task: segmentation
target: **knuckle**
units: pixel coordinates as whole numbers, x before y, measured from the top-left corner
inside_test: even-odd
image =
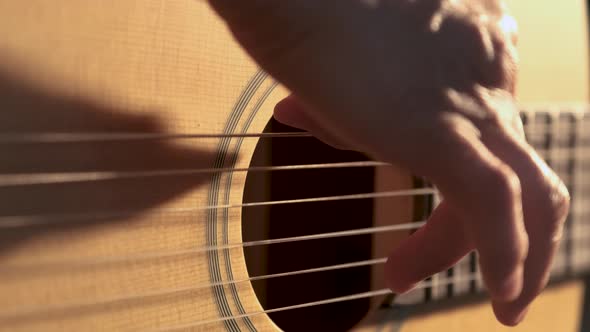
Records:
[[[524,262],[528,254],[528,240],[524,240],[522,241],[514,241],[511,245],[498,246],[501,248],[499,253],[497,255],[497,259],[498,259],[509,267],[513,267],[518,265]]]
[[[553,185],[551,187],[546,199],[549,201],[545,204],[546,210],[544,212],[547,217],[546,231],[553,241],[556,242],[561,239],[563,232],[563,228],[569,211],[571,199],[570,195],[566,187],[561,180],[555,177],[557,182]]]
[[[569,211],[570,206],[571,202],[571,197],[569,192],[567,188],[564,183],[560,180],[558,180],[558,184],[556,185],[553,193],[551,199],[553,208],[555,212],[555,216],[560,219],[562,219],[566,217]]]
[[[539,171],[538,177],[542,184],[530,189],[525,201],[528,207],[527,209],[533,216],[535,223],[534,231],[549,242],[546,243],[556,243],[560,241],[563,234],[564,225],[568,216],[571,202],[571,198],[567,187],[555,173],[546,167],[545,169]]]
[[[528,236],[524,234],[524,236],[519,237],[519,239],[511,242],[510,244],[506,244],[499,247],[506,247],[505,251],[508,253],[506,259],[508,263],[513,265],[508,266],[517,266],[525,261],[529,253],[529,248],[530,242]]]
[[[512,204],[516,199],[520,199],[522,192],[520,180],[514,171],[508,166],[502,164],[490,167],[484,175],[487,187],[497,199],[501,199],[501,203],[508,204]]]

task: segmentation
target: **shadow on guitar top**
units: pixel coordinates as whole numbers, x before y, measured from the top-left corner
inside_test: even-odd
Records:
[[[175,140],[158,140],[124,141],[90,141],[46,143],[0,142],[0,175],[46,173],[109,172],[113,174],[120,172],[136,172],[212,168],[214,152],[186,145],[180,146]],[[131,211],[138,216],[211,181],[212,173],[203,173],[194,175],[160,176],[62,183],[37,184],[0,186],[0,220],[8,220],[14,216],[43,216],[103,213],[107,211]],[[0,68],[0,135],[11,135],[45,133],[105,134],[114,133],[145,133],[166,134],[154,112],[142,112],[126,109],[116,109],[77,97],[63,96],[32,85]],[[56,231],[73,230],[120,222],[124,219],[112,216],[92,220],[55,223],[39,226],[5,228],[0,231],[0,255],[25,240]]]

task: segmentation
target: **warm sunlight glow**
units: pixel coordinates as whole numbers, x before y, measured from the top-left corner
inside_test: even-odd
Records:
[[[587,102],[589,86],[588,81],[588,54],[587,19],[584,9],[586,5],[584,0],[557,1],[553,0],[507,0],[508,7],[518,22],[518,46],[520,62],[520,73],[518,83],[518,95],[521,102]],[[505,24],[512,24],[508,20]]]

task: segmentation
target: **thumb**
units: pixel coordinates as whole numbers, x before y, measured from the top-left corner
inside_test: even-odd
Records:
[[[278,121],[286,125],[307,131],[323,142],[337,149],[344,150],[350,150],[350,146],[345,143],[335,135],[331,134],[328,130],[312,117],[306,105],[293,95],[290,95],[275,106],[274,114],[274,118]]]

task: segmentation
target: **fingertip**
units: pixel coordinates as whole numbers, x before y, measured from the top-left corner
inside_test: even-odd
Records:
[[[273,116],[277,121],[286,125],[293,127],[301,128],[305,122],[301,107],[297,101],[295,100],[293,96],[290,96],[285,98],[276,104],[274,109]]]
[[[288,112],[292,110],[297,107],[297,102],[295,101],[293,96],[289,96],[284,98],[277,103],[274,108],[274,114]]]
[[[504,325],[510,327],[514,327],[520,324],[525,319],[527,315],[529,310],[528,306],[518,310],[514,309],[513,307],[506,303],[502,303],[494,302],[492,306],[494,314],[499,322]]]
[[[512,270],[512,272],[507,276],[494,285],[491,281],[488,286],[492,297],[495,301],[504,302],[510,302],[515,300],[519,297],[522,292],[523,286],[523,279],[524,271],[523,266],[524,265],[520,264]]]
[[[446,201],[442,201],[431,215],[427,224],[402,241],[389,256],[385,268],[386,285],[395,293],[402,294],[414,289],[421,282],[432,275],[445,270],[456,264],[463,257],[473,250],[473,246],[466,236],[462,218],[450,207]]]
[[[417,283],[408,281],[404,279],[402,273],[396,273],[396,271],[400,271],[400,265],[395,259],[390,256],[387,261],[385,268],[385,282],[387,287],[393,292],[397,294],[403,294],[408,292],[417,286]]]

